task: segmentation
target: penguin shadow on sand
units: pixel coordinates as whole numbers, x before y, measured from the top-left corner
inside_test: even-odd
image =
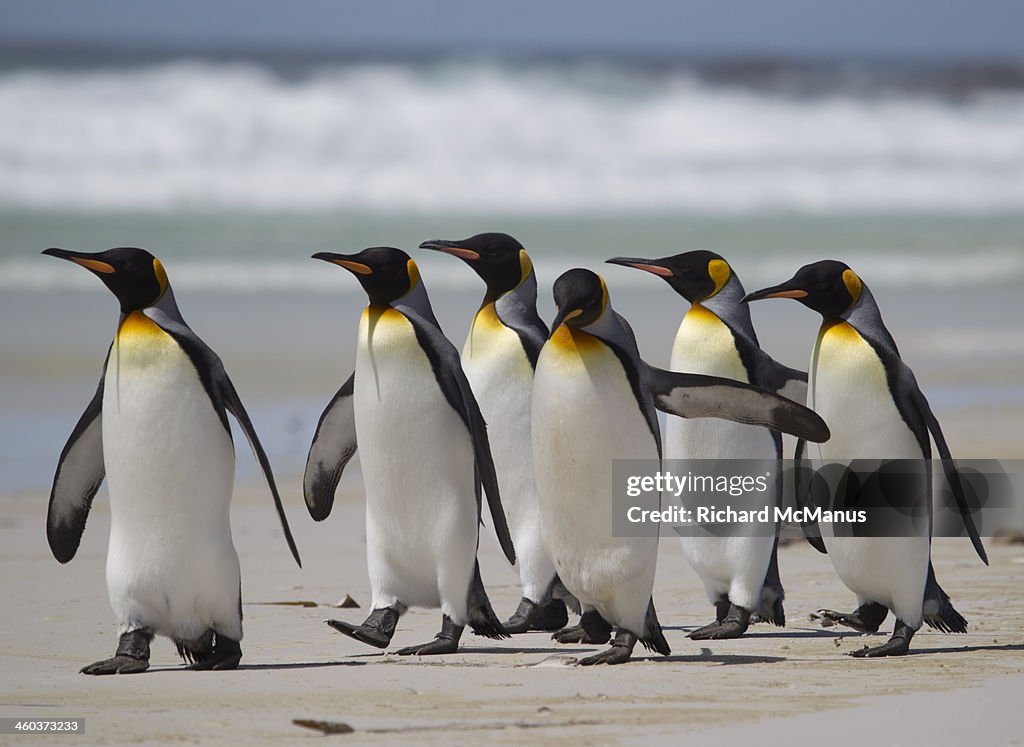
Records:
[[[672,663],[679,664],[710,663],[720,665],[736,665],[777,664],[791,660],[787,657],[750,654],[717,652],[707,647],[701,647],[697,653],[691,654],[675,654],[665,657],[651,658],[650,661],[656,663]]]
[[[909,651],[905,656],[933,655],[944,654],[967,654],[981,652],[1003,652],[1024,651],[1024,644],[982,644],[978,645],[973,645],[951,646],[928,648],[915,648]],[[881,632],[876,636],[886,637]],[[864,636],[866,639],[870,636]]]
[[[264,663],[237,664],[235,671],[280,671],[342,667],[355,667],[364,666],[370,662],[363,661],[340,660],[336,661],[314,662]],[[186,672],[190,670],[179,665],[168,665],[148,668],[148,673],[154,674],[163,673]]]
[[[752,639],[763,638],[780,639],[803,638],[837,638],[837,633],[825,629],[788,627],[783,630],[774,629],[759,631],[755,629],[748,631],[745,636]],[[700,625],[687,625],[683,626],[666,626],[662,628],[667,631],[678,631],[686,633],[699,629]]]

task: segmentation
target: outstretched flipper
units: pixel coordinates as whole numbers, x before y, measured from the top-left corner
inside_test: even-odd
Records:
[[[402,312],[413,326],[418,341],[430,360],[432,369],[446,399],[460,416],[470,433],[475,459],[476,479],[486,495],[496,535],[503,552],[510,563],[515,564],[515,550],[501,502],[495,469],[487,435],[487,427],[462,367],[458,351],[435,324],[423,317],[420,312],[410,306],[399,304],[394,307]],[[478,514],[482,511],[478,493]]]
[[[305,501],[311,517],[317,522],[327,518],[331,511],[337,487],[345,467],[355,453],[357,448],[354,413],[354,372],[326,407],[321,416],[308,454],[303,483]]]
[[[815,442],[825,442],[830,436],[828,427],[818,415],[804,406],[757,387],[729,379],[698,374],[671,372],[648,365],[649,378],[655,404],[657,409],[686,418],[717,417],[740,423],[763,426]]]
[[[77,423],[61,453],[50,494],[47,519],[47,539],[54,557],[61,563],[68,563],[77,552],[93,499],[105,476],[102,439],[102,405],[106,365],[105,361],[97,390]]]

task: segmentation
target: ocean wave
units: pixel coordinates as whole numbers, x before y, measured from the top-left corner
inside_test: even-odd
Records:
[[[1024,280],[1024,251],[1008,248],[939,255],[932,252],[891,252],[875,251],[847,252],[841,257],[873,287],[928,287],[943,288],[1018,283]],[[172,286],[181,290],[243,292],[270,291],[338,294],[359,292],[356,286],[312,261],[179,259],[165,262]],[[79,290],[105,292],[104,286],[88,273],[70,270],[67,266],[42,258],[0,258],[0,289],[26,291]],[[798,267],[824,257],[802,251],[769,257],[754,253],[729,255],[730,262],[748,289],[777,283],[791,276]],[[545,289],[564,271],[577,266],[588,267],[604,275],[613,288],[649,290],[651,279],[642,273],[622,271],[602,264],[602,259],[586,255],[562,254],[557,257],[533,256],[540,286]],[[481,291],[480,279],[459,262],[418,256],[428,290]]]
[[[1024,91],[980,91],[956,100],[925,91],[836,92],[802,96],[708,81],[681,70],[657,75],[582,65],[521,67],[480,63],[363,63],[324,65],[298,77],[285,77],[254,63],[172,62],[132,67],[80,70],[29,68],[0,72],[0,207],[92,211],[185,209],[434,211],[543,213],[670,210],[718,213],[783,210],[810,213],[1024,210]]]

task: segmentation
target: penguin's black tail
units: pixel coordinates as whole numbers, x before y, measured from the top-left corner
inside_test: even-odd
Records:
[[[667,641],[664,636],[660,623],[658,620],[652,598],[647,609],[645,624],[645,635],[639,640],[647,650],[656,652],[666,656],[670,654],[671,650]]]
[[[785,613],[783,604],[785,593],[780,578],[777,555],[778,545],[778,536],[776,538],[761,595],[759,607],[756,611],[758,616],[761,620],[780,627],[785,627]]]
[[[935,576],[933,567],[929,563],[929,572],[925,592],[923,610],[925,623],[930,627],[945,633],[966,633],[968,626],[966,619],[954,608],[948,595],[938,584]]]
[[[492,639],[502,639],[511,637],[493,610],[485,589],[483,585],[478,562],[474,570],[474,577],[470,587],[467,603],[468,617],[468,624],[475,634]]]
[[[762,621],[767,622],[780,627],[785,627],[786,618],[783,601],[785,596],[777,595],[776,590],[765,587],[762,593],[760,605],[758,611],[758,616]]]

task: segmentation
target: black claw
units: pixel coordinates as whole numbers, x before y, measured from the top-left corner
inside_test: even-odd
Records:
[[[579,625],[568,627],[554,633],[551,638],[560,643],[603,644],[608,642],[611,638],[612,627],[593,609],[582,614]]]
[[[433,655],[453,653],[457,651],[464,626],[456,625],[446,614],[443,618],[442,629],[435,637],[433,641],[426,643],[403,648],[396,652],[400,656],[420,655]]]
[[[611,665],[621,664],[629,661],[637,640],[636,636],[625,631],[619,631],[611,647],[595,655],[577,660],[577,664],[581,666],[591,666],[604,664]]]
[[[858,658],[873,658],[905,655],[909,653],[910,642],[916,631],[898,619],[893,634],[886,643],[876,647],[866,647],[849,653],[849,655]]]
[[[114,657],[94,663],[82,668],[80,672],[85,674],[96,675],[125,674],[140,673],[145,671],[149,668],[150,643],[153,637],[153,633],[145,627],[127,632],[121,635],[116,653]]]
[[[539,609],[537,605],[527,598],[523,597],[513,615],[503,624],[503,628],[510,634],[518,634],[528,632],[531,628],[531,624]]]
[[[325,622],[336,630],[358,641],[377,648],[386,648],[390,643],[397,625],[400,615],[399,611],[391,607],[374,609],[361,625],[357,626],[341,620],[330,619]]]
[[[219,671],[236,669],[240,661],[242,654],[239,642],[218,634],[212,652],[206,657],[192,664],[188,668],[193,671]]]
[[[109,659],[93,663],[81,669],[80,673],[92,675],[129,674],[145,672],[149,667],[148,661],[124,655],[118,655]]]
[[[749,626],[751,615],[750,611],[736,605],[730,605],[730,609],[723,619],[707,625],[690,632],[687,637],[693,640],[714,640],[739,638],[745,633]]]
[[[564,601],[560,599],[552,599],[548,604],[536,611],[531,624],[530,630],[546,632],[561,630],[568,623],[568,612]]]
[[[873,633],[877,632],[888,613],[888,609],[883,605],[869,602],[859,607],[852,613],[844,613],[826,609],[818,610],[818,614],[823,618],[864,633]]]

